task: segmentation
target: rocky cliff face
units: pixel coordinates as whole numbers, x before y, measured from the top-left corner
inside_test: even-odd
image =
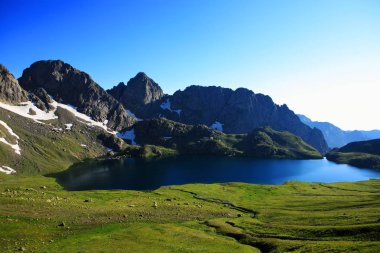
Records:
[[[41,110],[45,111],[49,111],[55,109],[53,105],[50,104],[53,102],[53,101],[46,91],[46,90],[40,87],[40,88],[35,89],[30,91],[29,97],[32,102]]]
[[[104,90],[86,73],[76,69],[70,65],[59,60],[50,60],[48,61],[39,61],[34,63],[28,68],[24,70],[22,75],[19,79],[20,86],[29,91],[33,91],[39,88],[43,88],[50,95],[59,102],[75,106],[79,112],[83,113],[93,118],[94,120],[102,122],[108,120],[107,126],[115,130],[121,130],[133,124],[135,119],[126,112],[120,103]]]
[[[12,104],[19,104],[19,103],[28,101],[28,96],[27,92],[20,87],[16,78],[9,72],[7,68],[0,64],[0,102],[4,102]]]
[[[124,107],[130,110],[138,116],[143,117],[147,109],[148,105],[157,100],[161,99],[164,95],[164,94],[160,86],[150,78],[144,73],[140,71],[135,77],[130,79],[126,85],[122,82],[118,84],[118,85],[107,91],[110,94],[124,105]]]
[[[147,112],[146,117],[158,117],[162,116],[167,118],[173,120],[188,124],[204,124],[208,126],[216,126],[225,133],[248,133],[258,127],[269,126],[276,130],[284,130],[301,137],[307,143],[323,153],[328,152],[328,147],[320,130],[315,128],[311,128],[301,122],[299,118],[285,105],[280,106],[274,103],[270,97],[260,94],[256,94],[248,89],[240,88],[234,91],[226,88],[216,87],[191,86],[182,91],[177,91],[171,96],[167,96],[156,102]]]

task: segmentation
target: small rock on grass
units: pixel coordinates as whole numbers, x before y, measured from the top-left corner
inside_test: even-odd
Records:
[[[57,226],[60,227],[65,227],[67,225],[63,222],[62,222]]]

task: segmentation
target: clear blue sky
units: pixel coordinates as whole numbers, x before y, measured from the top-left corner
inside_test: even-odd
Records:
[[[61,59],[88,73],[104,88],[109,88],[121,81],[127,81],[139,71],[144,71],[163,87],[165,92],[170,94],[189,85],[218,85],[231,88],[246,87],[256,92],[268,94],[279,104],[285,103],[296,112],[305,114],[315,120],[330,121],[345,129],[367,129],[380,128],[380,119],[378,112],[380,105],[380,0],[304,0],[300,1],[248,0],[186,0],[86,1],[30,0],[26,1],[0,0],[0,21],[2,25],[0,33],[0,63],[6,65],[18,78],[26,67],[35,61],[43,59]]]

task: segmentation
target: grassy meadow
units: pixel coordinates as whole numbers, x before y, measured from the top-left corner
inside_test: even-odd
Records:
[[[40,176],[12,176],[0,174],[0,252],[208,252],[376,252],[380,247],[380,180],[373,180],[351,183],[336,183],[332,184],[289,182],[283,185],[259,185],[239,183],[213,184],[196,184],[162,187],[153,191],[106,190],[80,191],[66,191],[51,178]]]

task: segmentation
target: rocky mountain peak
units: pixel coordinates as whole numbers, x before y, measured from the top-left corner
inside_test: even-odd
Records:
[[[139,72],[136,76],[130,79],[126,85],[122,82],[108,91],[109,95],[110,94],[124,105],[128,109],[137,115],[141,116],[147,105],[157,100],[161,99],[164,95],[164,93],[160,86],[152,79],[147,76],[144,72]]]
[[[139,72],[135,77],[130,79],[127,84],[125,91],[125,95],[136,98],[137,102],[147,104],[155,101],[158,100],[164,96],[164,93],[160,86],[152,79],[147,76],[144,72]]]
[[[49,60],[45,61],[39,61],[34,63],[28,68],[24,70],[22,75],[19,79],[20,86],[29,91],[33,91],[39,88],[42,88],[57,101],[75,106],[79,112],[86,114],[96,121],[104,122],[108,120],[107,126],[115,130],[121,130],[133,124],[135,119],[126,112],[121,104],[96,83],[87,73],[83,72],[60,60]]]
[[[143,81],[148,81],[150,78],[145,74],[147,73],[142,72],[138,72],[134,78],[136,79],[145,80]]]
[[[9,71],[6,67],[1,64],[0,65],[0,102],[4,102],[14,104],[19,104],[20,102],[24,102],[28,101],[28,99],[27,92],[21,88],[17,80]]]

